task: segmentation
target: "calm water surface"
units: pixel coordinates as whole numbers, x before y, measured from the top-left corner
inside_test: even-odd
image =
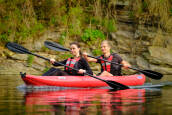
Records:
[[[43,114],[44,115],[66,115],[64,114],[73,115],[77,115],[81,114],[85,115],[97,115],[101,114],[106,115],[138,115],[170,115],[172,114],[172,87],[171,83],[172,79],[172,76],[165,77],[160,81],[150,80],[154,84],[163,84],[164,86],[160,88],[132,89],[118,91],[114,91],[107,89],[76,89],[42,88],[27,88],[22,84],[24,84],[19,75],[0,75],[0,115],[21,115],[27,114],[39,115]]]

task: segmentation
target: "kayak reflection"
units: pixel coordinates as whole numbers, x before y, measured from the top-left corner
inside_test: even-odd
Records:
[[[130,89],[124,90],[112,91],[108,89],[65,89],[67,90],[49,91],[39,91],[27,92],[25,95],[25,102],[27,109],[28,112],[42,112],[40,111],[52,112],[57,113],[55,112],[69,114],[80,114],[84,112],[85,113],[96,113],[100,112],[106,114],[113,114],[115,110],[115,112],[122,113],[134,111],[142,111],[144,108],[143,104],[145,101],[145,89]],[[45,108],[42,108],[42,106],[46,106]],[[47,104],[48,105],[52,107],[47,107]]]

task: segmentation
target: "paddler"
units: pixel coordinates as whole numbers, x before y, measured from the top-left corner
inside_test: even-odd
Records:
[[[64,67],[64,71],[60,70],[61,69],[53,68],[49,69],[46,73],[43,74],[43,76],[65,76],[69,75],[76,76],[84,76],[84,73],[88,73],[92,75],[93,74],[92,70],[91,70],[89,65],[85,59],[85,58],[82,57],[82,55],[79,43],[75,42],[71,43],[70,45],[71,55],[72,53],[73,57],[71,57],[65,60],[58,62],[61,63],[76,69],[80,71],[76,71],[70,68],[66,67]],[[50,63],[54,65],[55,66],[62,66],[59,64],[55,63],[55,59],[50,59]]]
[[[96,59],[94,58],[88,57],[86,52],[83,53],[83,57],[89,62],[95,62],[100,64],[101,66],[101,74],[100,72],[99,76],[121,76],[121,68],[123,67],[127,69],[127,68],[131,66],[128,62],[122,59],[118,54],[114,53],[110,53],[111,46],[110,45],[108,41],[107,40],[103,40],[105,41],[102,41],[101,46],[101,50],[103,54],[103,55],[97,57],[100,59]],[[103,61],[102,59],[107,60],[111,62],[114,62],[118,64],[115,64],[114,64]],[[119,64],[122,64],[122,66],[120,65]]]

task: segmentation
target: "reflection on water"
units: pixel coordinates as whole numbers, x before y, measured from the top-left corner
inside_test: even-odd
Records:
[[[27,92],[25,96],[25,103],[28,108],[29,108],[27,112],[35,113],[37,111],[42,112],[46,110],[55,113],[64,112],[69,114],[73,114],[88,113],[88,114],[93,113],[101,113],[105,114],[122,113],[132,112],[136,113],[140,113],[144,110],[144,106],[142,105],[145,101],[145,89],[132,89],[116,91],[111,91],[107,89],[68,89],[70,90],[50,91],[39,91]],[[48,110],[46,109],[41,109],[43,108],[38,109],[38,105],[51,105],[52,108]]]
[[[38,88],[32,88],[28,87],[22,89],[24,86],[22,81],[19,76],[0,76],[1,81],[0,82],[0,91],[1,89],[0,98],[0,114],[4,115],[9,114],[11,115],[16,114],[43,114],[60,115],[67,114],[72,115],[86,114],[90,115],[90,114],[94,115],[101,114],[110,115],[119,114],[127,115],[155,114],[172,114],[172,101],[171,97],[172,93],[171,91],[171,86],[154,88],[138,89],[130,89],[117,91],[113,91],[108,89],[77,89],[49,88],[51,87],[45,88],[44,87]],[[153,86],[150,83],[149,86]],[[168,86],[170,83],[168,81]]]

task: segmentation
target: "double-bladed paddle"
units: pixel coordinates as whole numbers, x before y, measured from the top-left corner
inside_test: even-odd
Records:
[[[31,52],[27,49],[20,45],[16,43],[14,43],[10,42],[6,44],[6,47],[10,50],[17,53],[24,54],[28,54],[33,55],[46,60],[49,61],[51,60],[49,59],[44,57],[33,53]],[[87,75],[94,78],[102,81],[106,83],[111,87],[114,89],[119,90],[129,89],[129,87],[127,86],[114,81],[109,80],[105,80],[95,76],[88,73],[84,73]],[[67,67],[76,71],[77,71],[79,70],[71,67],[58,62],[54,62],[61,65]]]
[[[158,80],[162,78],[163,76],[161,73],[150,70],[142,70],[137,68],[129,67],[128,68],[139,72],[147,76],[147,77],[151,77],[150,78]],[[59,44],[54,42],[46,41],[45,40],[44,44],[47,48],[58,51],[71,51],[69,49],[65,48]],[[111,62],[107,60],[103,59],[101,59],[101,60],[111,63],[116,64],[122,66],[124,65],[115,62]],[[96,59],[100,59],[100,58],[88,55],[88,57],[95,58]]]

